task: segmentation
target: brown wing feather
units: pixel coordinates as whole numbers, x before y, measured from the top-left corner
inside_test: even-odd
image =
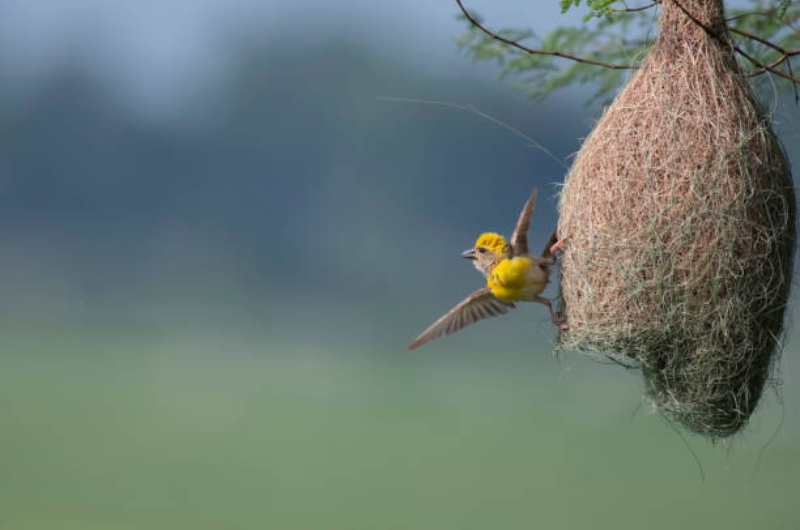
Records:
[[[512,254],[516,256],[529,253],[528,247],[527,236],[531,220],[532,213],[538,190],[534,189],[525,204],[520,214],[517,224],[511,237]]]
[[[497,316],[506,313],[515,307],[514,303],[501,300],[494,296],[487,286],[470,295],[435,322],[406,348],[410,351],[430,341],[456,332],[473,323],[486,318]]]
[[[552,258],[552,254],[550,251],[551,247],[558,241],[557,230],[557,226],[551,235],[544,248],[542,252],[541,257],[546,258]]]

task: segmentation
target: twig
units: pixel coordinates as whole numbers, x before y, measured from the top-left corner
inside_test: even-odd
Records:
[[[785,49],[769,41],[747,31],[730,28],[729,31],[761,43],[781,53],[781,57],[769,64],[762,67],[755,71],[748,74],[748,77],[754,77],[769,71],[780,75],[775,69],[775,67],[787,61],[793,56],[800,55],[800,49]],[[789,71],[789,78],[796,83],[791,67],[790,60],[787,64]],[[744,55],[741,51],[737,50]]]
[[[498,41],[530,54],[552,56],[567,59],[578,62],[617,70],[622,69],[637,69],[635,65],[609,63],[580,57],[556,51],[540,50],[529,48],[515,41],[503,37],[491,31],[479,23],[476,19],[471,16],[463,5],[461,0],[455,0],[466,19],[475,27],[491,38]]]
[[[786,16],[785,11],[783,18],[776,15],[783,7],[775,7],[764,11],[753,11],[743,12],[733,16],[726,18],[726,22],[729,22],[744,18],[751,16],[759,16],[773,19],[781,22],[794,29],[795,29],[792,24],[792,20],[796,20],[798,18],[794,13],[791,20]],[[793,0],[788,3],[787,8],[800,4],[799,0]]]
[[[738,53],[759,69],[748,73],[747,77],[755,77],[764,73],[769,72],[795,83],[800,84],[800,78],[794,76],[791,70],[790,58],[796,55],[800,55],[800,49],[785,49],[752,33],[734,28],[728,28],[729,31],[761,43],[781,53],[781,57],[769,64],[763,63],[750,55],[728,39],[722,36],[704,24],[695,17],[677,0],[672,0],[686,16],[722,45]],[[589,59],[557,51],[533,49],[493,32],[484,26],[467,11],[461,0],[455,0],[465,18],[475,27],[492,39],[498,41],[529,54],[551,56],[616,70],[625,69],[637,69],[637,65],[611,63]],[[633,12],[645,10],[662,3],[662,0],[656,0],[650,4],[634,8],[626,7],[617,11],[624,12]],[[776,68],[783,62],[787,62],[790,74]],[[768,13],[759,13],[753,13],[768,16]],[[737,18],[733,16],[730,20]]]
[[[796,105],[800,104],[800,93],[798,90],[798,86],[795,82],[793,85],[795,98],[795,103]],[[794,76],[794,73],[793,73],[791,61],[787,61],[787,67],[790,75]]]
[[[633,8],[626,7],[623,9],[614,9],[615,12],[624,12],[628,13],[637,12],[643,11],[651,8],[657,5],[661,4],[661,0],[656,0],[651,3],[646,5]]]
[[[693,15],[677,0],[671,0],[691,21],[704,30],[705,33],[715,39],[723,46],[733,49],[733,44],[728,39],[724,38],[719,34],[704,24]]]
[[[766,65],[755,58],[751,56],[739,47],[732,44],[732,48],[738,53],[744,57],[753,64],[758,67],[795,83],[800,83],[800,78],[790,75],[769,65]]]
[[[672,0],[684,14],[693,22],[703,29],[707,34],[715,39],[722,45],[738,53],[756,66],[764,70],[764,72],[768,71],[795,83],[800,83],[800,78],[795,77],[780,70],[771,65],[767,65],[753,57],[729,40],[723,37],[700,21],[695,17],[677,0]],[[754,35],[736,29],[736,32],[752,38],[782,52],[785,58],[800,53],[800,50],[786,50],[772,43]]]
[[[788,55],[789,56],[793,55],[800,54],[800,49],[788,50],[777,45],[759,36],[752,33],[734,28],[729,28],[730,32],[743,36],[761,43],[769,47],[774,49],[784,55]]]
[[[748,73],[746,77],[755,77],[769,71],[765,68],[760,68]],[[786,61],[789,57],[784,55],[778,59],[772,62],[769,66],[773,68],[781,64]]]
[[[771,19],[779,22],[792,30],[795,34],[800,34],[800,30],[793,24],[793,21],[800,17],[800,15],[793,15],[793,18],[786,17],[782,18],[776,15],[777,9],[773,9],[773,10],[761,12],[757,11],[742,13],[741,14],[726,18],[726,22],[732,22],[750,16],[759,16]]]

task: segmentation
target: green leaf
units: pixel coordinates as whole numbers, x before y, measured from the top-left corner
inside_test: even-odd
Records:
[[[496,31],[497,34],[535,49],[554,51],[613,64],[639,64],[651,45],[656,32],[657,8],[626,12],[628,4],[619,0],[558,0],[562,14],[577,8],[583,8],[582,23],[576,26],[560,26],[538,38],[530,29],[508,28]],[[498,67],[498,79],[512,78],[517,86],[537,102],[559,89],[575,85],[590,85],[594,91],[589,101],[606,101],[611,98],[630,75],[631,70],[613,70],[546,55],[531,55],[497,41],[470,25],[465,33],[456,40],[457,46],[473,60],[494,62]],[[729,27],[757,35],[787,49],[800,48],[800,0],[748,0],[743,7],[728,10]],[[765,65],[775,61],[781,56],[779,52],[752,39],[731,33],[731,37],[741,48]],[[795,72],[800,71],[800,54],[778,66],[787,70],[793,65]],[[647,5],[651,0],[628,0],[631,8]],[[747,71],[755,70],[751,64],[743,61],[742,66]],[[791,88],[791,83],[780,81],[777,85]],[[755,90],[764,83],[756,81],[754,85]]]
[[[580,0],[560,0],[559,2],[561,9],[562,14],[567,12],[573,7],[578,7],[580,3]]]

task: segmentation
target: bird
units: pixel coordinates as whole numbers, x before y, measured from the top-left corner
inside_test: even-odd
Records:
[[[554,312],[551,301],[540,296],[548,283],[550,269],[556,262],[555,256],[568,238],[558,239],[556,229],[551,236],[541,256],[529,253],[527,237],[537,193],[535,188],[523,207],[514,230],[508,242],[503,236],[492,232],[481,233],[472,248],[462,252],[461,257],[471,260],[478,271],[485,276],[487,284],[464,299],[430,326],[408,345],[407,350],[413,350],[432,340],[448,335],[480,320],[505,314],[516,307],[515,303],[520,301],[541,303],[548,306],[552,322],[564,330],[568,329],[563,316]]]

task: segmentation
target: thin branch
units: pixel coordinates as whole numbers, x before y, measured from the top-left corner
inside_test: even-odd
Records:
[[[791,62],[788,60],[793,56],[800,55],[800,49],[786,49],[779,46],[756,35],[746,31],[730,28],[729,31],[740,35],[763,44],[779,52],[782,56],[770,64],[762,67],[755,71],[748,74],[748,77],[754,77],[762,74],[768,71],[775,73],[775,67],[785,62],[789,61],[787,65],[789,69],[789,75],[793,81],[794,77],[791,68]]]
[[[733,49],[733,45],[730,41],[707,26],[699,20],[693,15],[677,0],[671,0],[691,21],[704,30],[705,33],[716,40],[723,46]]]
[[[800,53],[800,49],[792,50],[787,50],[759,36],[752,33],[734,28],[729,28],[729,32],[731,32],[761,43],[779,52],[784,55],[794,55]]]
[[[771,10],[773,11],[759,12],[756,11],[744,13],[734,16],[726,18],[726,22],[730,23],[740,19],[752,16],[761,16],[779,22],[790,29],[794,34],[800,34],[800,30],[792,23],[800,17],[800,14],[794,15],[792,18],[786,17],[781,18],[774,14],[778,10]]]
[[[751,16],[759,16],[773,19],[783,23],[796,31],[798,30],[792,25],[792,21],[798,19],[794,14],[791,20],[785,16],[783,18],[776,15],[783,7],[775,7],[765,11],[755,11],[745,12],[726,18],[726,22],[730,22]],[[799,4],[798,0],[793,0],[788,3],[787,8]]]
[[[788,60],[793,56],[800,55],[800,49],[786,49],[775,44],[752,33],[734,28],[729,28],[730,32],[740,35],[763,44],[779,52],[782,56],[771,63],[760,68],[752,72],[748,73],[748,77],[754,77],[769,71],[770,72],[777,73],[774,68],[783,63],[789,61],[787,65],[789,69],[789,75],[792,81],[794,78],[791,68],[791,62]],[[737,52],[742,53],[739,49]]]
[[[758,67],[795,83],[800,83],[800,78],[794,76],[777,69],[770,65],[766,65],[748,54],[738,46],[733,45],[732,48],[738,53],[744,57],[753,64]]]
[[[646,10],[658,5],[661,4],[661,0],[656,0],[652,2],[652,3],[638,7],[630,8],[626,6],[624,9],[614,9],[615,12],[623,12],[627,13],[638,12]]]
[[[759,42],[781,53],[781,57],[769,64],[765,64],[750,55],[728,39],[719,34],[704,24],[695,17],[677,0],[672,0],[688,18],[721,44],[742,56],[758,68],[754,72],[747,73],[747,77],[754,77],[769,72],[800,85],[800,78],[794,76],[791,70],[790,58],[796,55],[800,55],[800,49],[785,49],[752,33],[734,28],[728,28],[728,31]],[[615,70],[639,68],[635,65],[611,63],[589,59],[556,51],[533,49],[493,32],[484,26],[467,11],[461,0],[455,0],[465,18],[476,28],[492,39],[498,41],[529,54],[552,56]],[[650,4],[634,8],[628,8],[617,10],[621,12],[632,12],[645,10],[662,3],[662,0],[656,0]],[[786,61],[791,73],[784,72],[776,68]],[[768,13],[755,13],[751,13],[768,16]],[[738,17],[733,17],[727,20],[732,20]]]
[[[800,104],[800,92],[798,91],[798,87],[797,83],[793,83],[793,87],[795,96],[795,103],[796,105]],[[793,73],[791,61],[787,62],[787,67],[790,75],[794,76],[794,73]]]
[[[762,74],[768,71],[774,73],[780,72],[773,70],[780,64],[786,62],[789,69],[789,75],[794,79],[791,69],[791,62],[788,60],[795,55],[800,55],[800,49],[785,49],[750,33],[734,29],[730,29],[731,32],[736,33],[761,43],[778,51],[782,56],[768,65],[765,65],[748,74],[748,77],[754,77]],[[742,53],[739,49],[735,50]]]
[[[700,21],[695,17],[677,0],[672,0],[686,16],[722,45],[728,47],[741,55],[757,67],[786,79],[795,83],[800,83],[800,78],[795,77],[780,70],[771,65],[767,65],[753,57],[729,40],[723,37]],[[792,56],[799,50],[786,50],[770,42],[748,33],[744,36],[752,36],[757,40],[781,52],[785,57],[789,57],[786,52],[790,52]]]
[[[789,59],[785,54],[778,59],[774,61],[767,66],[774,68],[778,66]],[[748,73],[746,77],[755,77],[764,73],[768,71],[767,68],[760,68]]]
[[[530,54],[552,56],[567,59],[578,62],[617,70],[624,69],[636,69],[638,66],[625,64],[617,64],[593,60],[572,55],[556,51],[540,50],[529,48],[515,41],[503,37],[491,31],[479,23],[476,19],[471,16],[463,5],[461,0],[455,0],[466,19],[475,27],[491,38],[498,41]]]

